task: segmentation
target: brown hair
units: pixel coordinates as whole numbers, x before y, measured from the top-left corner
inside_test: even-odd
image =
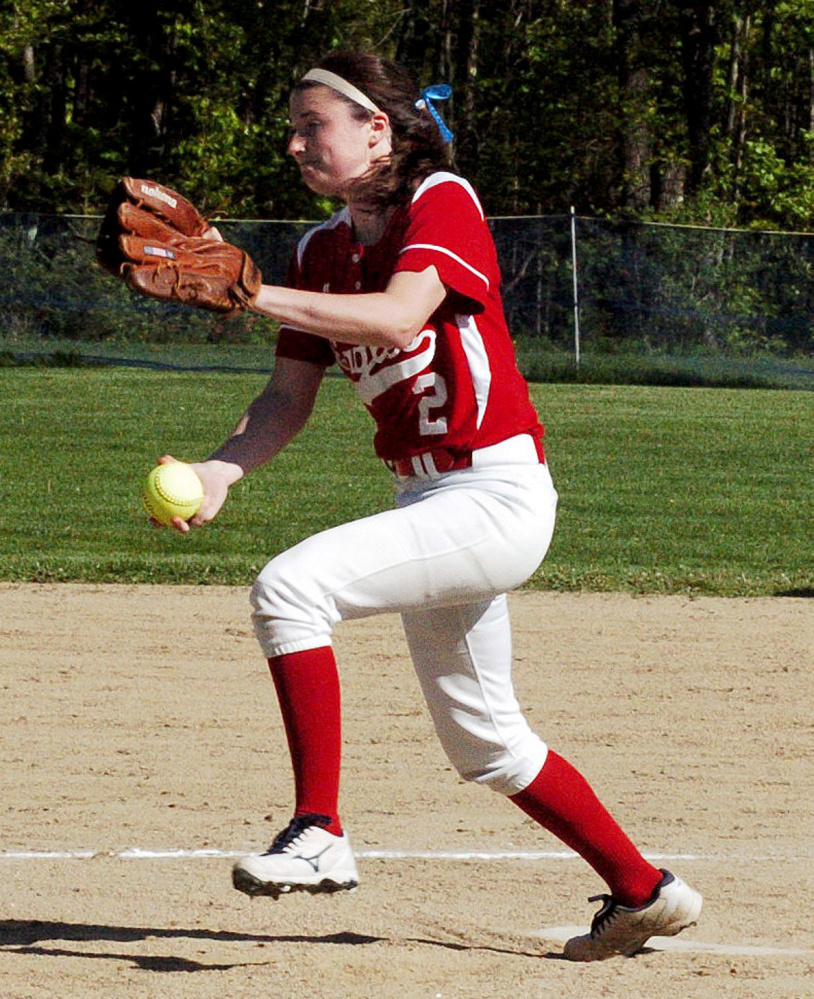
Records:
[[[352,192],[354,199],[368,202],[380,208],[406,203],[424,178],[439,169],[450,169],[452,156],[434,121],[427,111],[417,109],[414,105],[420,94],[408,70],[373,53],[340,52],[329,55],[318,63],[316,67],[333,72],[355,86],[389,116],[392,136],[392,154],[385,163],[375,166],[354,183]],[[354,116],[362,120],[371,118],[371,112],[342,94],[334,92],[337,97],[345,101],[352,107]],[[294,90],[319,85],[312,81],[298,83]]]

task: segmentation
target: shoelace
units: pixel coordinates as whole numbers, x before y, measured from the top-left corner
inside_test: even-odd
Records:
[[[602,908],[597,912],[593,918],[590,931],[590,936],[595,938],[601,935],[618,915],[618,904],[612,896],[605,894],[590,897],[588,901],[592,903],[602,901]]]
[[[591,937],[598,937],[613,921],[619,913],[620,903],[610,895],[606,894],[589,897],[589,902],[603,901],[603,907],[597,912],[592,921],[590,933]],[[652,896],[642,907],[643,908],[651,903],[658,897],[660,890],[674,880],[672,875],[664,870],[662,881],[658,884]]]
[[[316,825],[323,828],[329,824],[330,818],[326,816],[313,814],[306,814],[294,817],[286,828],[277,835],[269,848],[265,851],[265,855],[281,853],[290,846],[309,828]]]

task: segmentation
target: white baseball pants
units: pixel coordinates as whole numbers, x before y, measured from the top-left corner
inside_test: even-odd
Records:
[[[505,795],[522,791],[538,775],[548,753],[545,744],[531,731],[519,707],[513,690],[511,630],[505,593],[523,583],[541,563],[553,534],[557,496],[548,470],[527,447],[508,447],[515,439],[474,453],[472,469],[455,471],[426,480],[410,479],[397,483],[397,508],[315,534],[267,563],[252,588],[253,619],[258,640],[267,658],[331,644],[333,628],[341,620],[388,612],[400,612],[416,672],[444,750],[462,778],[484,783]]]

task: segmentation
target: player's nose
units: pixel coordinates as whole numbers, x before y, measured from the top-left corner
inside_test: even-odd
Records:
[[[295,132],[291,137],[288,144],[287,151],[289,154],[295,157],[304,152],[306,144],[303,136]]]

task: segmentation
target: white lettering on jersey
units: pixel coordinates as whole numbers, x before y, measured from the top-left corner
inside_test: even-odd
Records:
[[[373,347],[359,345],[336,353],[340,368],[351,376],[356,390],[363,404],[368,405],[377,397],[398,383],[409,379],[425,370],[434,358],[436,342],[436,330],[424,329],[406,349]],[[398,356],[404,358],[397,361]]]
[[[430,372],[420,375],[416,380],[413,387],[413,393],[421,396],[419,403],[419,431],[422,436],[439,435],[446,434],[448,427],[447,417],[433,417],[433,410],[439,409],[446,404],[448,397],[446,382],[442,375],[435,372]]]

